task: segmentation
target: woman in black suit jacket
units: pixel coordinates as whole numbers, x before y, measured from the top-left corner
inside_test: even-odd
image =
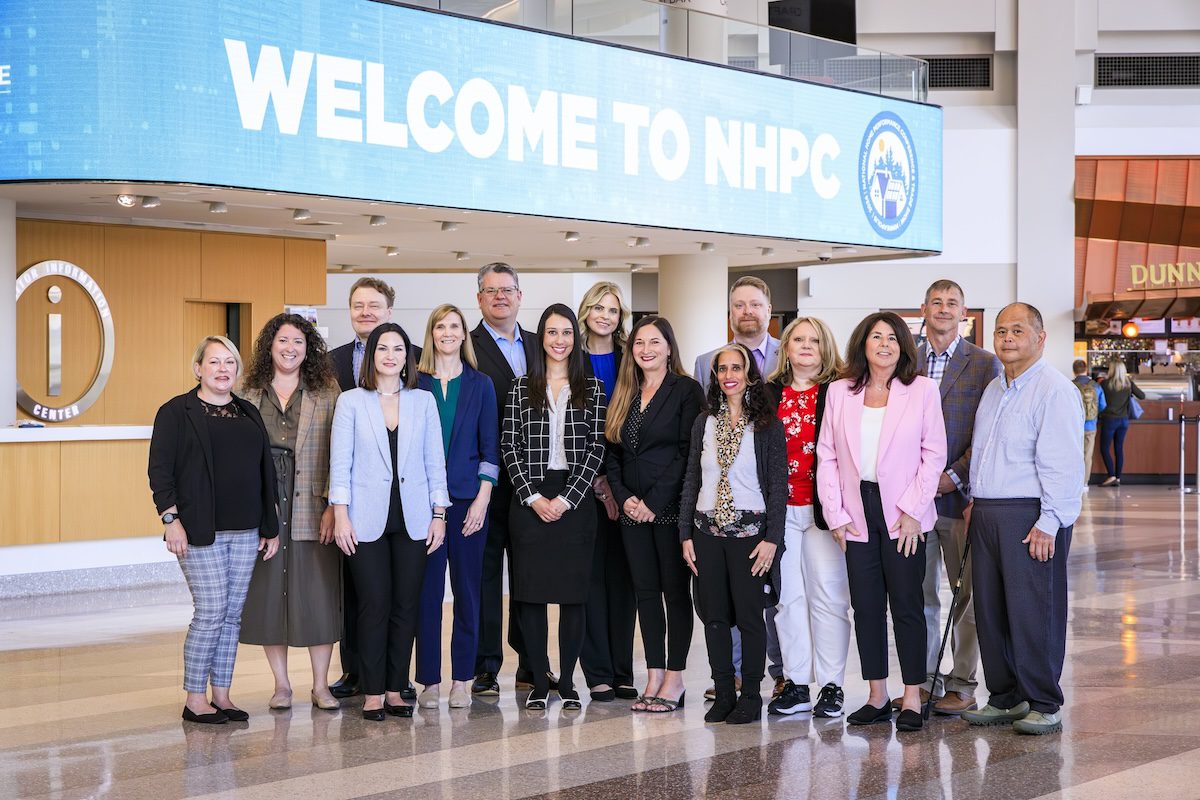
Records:
[[[621,511],[623,540],[635,589],[647,666],[647,689],[632,707],[636,711],[667,713],[681,707],[684,689],[683,678],[693,627],[688,568],[681,562],[678,535],[679,500],[689,451],[691,432],[704,401],[700,385],[683,371],[672,327],[664,317],[650,316],[640,319],[631,332],[606,423],[606,436],[611,444],[607,460],[608,481]]]
[[[257,407],[231,393],[243,365],[235,346],[224,336],[208,336],[199,344],[192,361],[198,387],[165,403],[156,414],[150,443],[148,475],[154,501],[164,524],[164,537],[168,550],[177,557],[194,600],[194,613],[184,645],[184,689],[188,693],[182,719],[193,722],[218,723],[247,720],[248,714],[235,706],[229,697],[243,609],[258,550],[269,560],[277,550],[276,480],[269,437]],[[206,693],[211,685],[211,704]]]
[[[539,323],[537,339],[544,351],[528,363],[528,373],[513,382],[504,418],[500,451],[514,487],[509,520],[512,554],[511,590],[534,683],[525,708],[545,710],[549,691],[547,604],[559,604],[559,641],[561,668],[558,689],[564,709],[580,709],[579,693],[573,688],[573,673],[584,639],[584,604],[587,600],[596,525],[592,484],[604,457],[605,400],[600,381],[586,375],[575,314],[563,304],[553,304],[545,310]]]

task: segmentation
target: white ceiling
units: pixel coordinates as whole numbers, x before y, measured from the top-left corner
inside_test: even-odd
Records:
[[[701,253],[701,243],[712,243],[713,254],[728,257],[730,268],[783,268],[819,262],[824,255],[834,261],[853,262],[927,254],[879,247],[841,247],[832,243],[762,238],[485,212],[478,212],[243,190],[182,185],[97,183],[0,185],[0,196],[16,200],[18,217],[62,219],[326,238],[329,271],[397,272],[402,271],[474,271],[489,261],[506,260],[524,271],[583,271],[590,259],[598,271],[656,270],[658,256]],[[158,208],[123,207],[115,201],[121,193],[162,198]],[[312,216],[304,222],[293,221],[293,209],[308,209]],[[209,202],[225,202],[228,213],[210,213]],[[373,227],[368,224],[369,215],[386,216],[386,225]],[[647,246],[629,246],[632,237],[646,237]],[[459,222],[458,230],[443,231],[441,222]],[[578,232],[579,241],[565,241],[566,231]],[[395,257],[385,254],[389,246],[398,249]]]

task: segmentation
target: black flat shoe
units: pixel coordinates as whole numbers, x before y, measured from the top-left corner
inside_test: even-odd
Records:
[[[547,708],[548,692],[544,694],[538,694],[536,690],[531,692],[525,702],[525,708],[528,710],[544,710]]]
[[[219,709],[211,713],[197,714],[185,705],[182,714],[182,719],[189,722],[205,724],[225,724],[229,719],[224,712]]]
[[[388,715],[395,716],[401,718],[411,718],[413,715],[414,706],[410,705],[392,705],[385,702],[384,709]]]
[[[223,708],[213,704],[213,707],[217,709],[227,717],[229,721],[236,722],[241,722],[248,721],[249,715],[246,711],[236,708]]]
[[[902,710],[897,718],[896,727],[898,731],[917,731],[922,729],[923,725],[923,720],[922,715],[918,712],[910,710]]]
[[[364,720],[379,722],[385,721],[385,712],[383,708],[369,710],[364,708],[362,712],[362,716]]]
[[[892,716],[892,709],[890,703],[885,703],[884,708],[876,708],[868,703],[863,705],[861,708],[847,716],[847,720],[850,724],[857,725],[867,725],[891,721]]]
[[[417,693],[414,684],[410,681],[406,687],[400,691],[401,698],[409,702],[417,700]]]
[[[565,711],[576,711],[581,709],[582,705],[579,694],[575,689],[566,689],[560,688],[559,693],[562,703],[562,709]]]
[[[498,696],[500,691],[499,685],[495,673],[483,672],[476,675],[470,689],[471,694],[477,696]]]
[[[600,691],[592,690],[590,692],[590,696],[593,702],[611,702],[616,699],[617,695],[614,689],[609,689]]]
[[[725,719],[725,724],[747,724],[761,719],[761,714],[763,703],[760,695],[742,695],[738,700],[734,709]]]
[[[640,695],[639,691],[634,687],[629,685],[618,685],[615,689],[615,697],[625,700],[636,700]]]
[[[358,676],[354,673],[346,672],[335,682],[329,686],[330,691],[333,696],[340,699],[351,697],[361,693]]]

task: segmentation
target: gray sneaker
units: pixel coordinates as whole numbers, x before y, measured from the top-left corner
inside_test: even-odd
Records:
[[[994,707],[990,703],[977,710],[966,710],[961,713],[961,718],[972,725],[979,726],[988,726],[1012,724],[1030,714],[1030,708],[1027,702],[1023,701],[1012,709],[1002,709]]]
[[[1014,731],[1021,734],[1034,735],[1042,735],[1061,732],[1063,728],[1061,712],[1045,713],[1031,710],[1026,716],[1012,723]]]

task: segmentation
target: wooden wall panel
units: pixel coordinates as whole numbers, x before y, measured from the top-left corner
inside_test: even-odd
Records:
[[[3,510],[4,524],[0,528],[0,545],[38,544],[58,541],[60,526],[60,453],[59,443],[21,444],[6,443],[0,446],[0,491],[0,506]]]
[[[187,390],[196,384],[195,375],[191,364],[196,345],[206,336],[215,335],[227,335],[227,325],[226,304],[191,301],[184,303],[182,348],[178,360],[183,377],[181,381],[181,391]]]
[[[284,303],[291,305],[326,305],[326,243],[322,240],[285,239],[285,290]]]
[[[268,319],[281,312],[284,306],[284,240],[280,238],[205,232],[202,236],[202,299],[207,301],[240,302],[249,306],[249,312],[241,315],[242,339],[238,344],[245,358],[249,356],[249,344]]]
[[[190,275],[200,272],[200,232],[110,225],[105,234],[105,255],[109,266],[106,291],[110,298],[116,332],[117,348],[112,377],[105,392],[108,402],[105,420],[106,424],[149,424],[161,402],[191,387],[190,370],[186,366],[192,352],[184,341],[183,302]]]
[[[47,276],[28,287],[17,307],[18,354],[17,377],[24,389],[36,400],[61,405],[80,396],[96,373],[101,354],[99,321],[88,295],[75,282]],[[86,270],[108,295],[103,246],[104,227],[96,224],[17,220],[17,274],[38,262],[51,259],[69,261]],[[47,316],[50,312],[63,315],[63,390],[59,398],[50,398],[47,393]],[[74,420],[71,424],[105,424],[106,397],[102,395],[89,410]],[[53,284],[63,290],[63,300],[57,305],[48,302],[47,292]],[[31,418],[18,408],[18,416],[23,419]]]
[[[60,455],[62,482],[60,505],[61,541],[80,541],[153,535],[162,531],[162,526],[154,507],[146,473],[149,445],[147,440],[128,441],[62,442]]]

